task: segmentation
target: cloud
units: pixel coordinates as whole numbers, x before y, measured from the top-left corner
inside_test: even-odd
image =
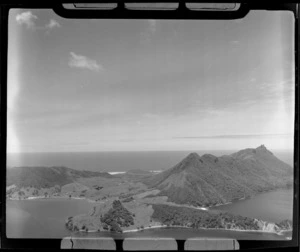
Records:
[[[277,83],[275,82],[263,82],[259,87],[260,92],[264,97],[265,100],[273,103],[277,103],[284,100],[290,102],[294,100],[293,98],[295,93],[295,88],[294,79],[289,79],[285,80],[279,81]]]
[[[156,31],[156,22],[157,24],[156,20],[148,20],[150,32],[153,33],[157,32]]]
[[[240,43],[240,41],[238,40],[234,40],[232,41],[231,42],[231,43],[236,45]]]
[[[155,20],[147,20],[146,23],[146,27],[144,31],[142,32],[141,33],[141,41],[142,43],[146,43],[147,44],[151,42],[151,38],[154,33],[156,32],[157,28],[157,21]]]
[[[56,20],[52,19],[50,19],[49,23],[43,26],[38,26],[35,24],[35,20],[39,19],[38,18],[36,15],[32,14],[32,12],[31,11],[27,11],[20,14],[16,15],[16,20],[18,24],[23,25],[23,24],[27,26],[28,29],[45,30],[47,32],[52,29],[56,27],[61,27],[61,26]]]
[[[34,15],[33,15],[31,11],[27,11],[17,15],[16,18],[17,23],[21,25],[26,25],[28,29],[34,29],[35,27],[35,20],[39,18],[38,17]]]
[[[49,29],[52,29],[56,27],[61,27],[61,26],[56,20],[52,19],[51,19],[47,25],[45,27]]]
[[[68,64],[71,67],[86,69],[90,69],[89,70],[98,72],[104,69],[103,68],[100,64],[98,64],[96,60],[90,59],[88,57],[81,55],[77,55],[76,53],[72,52],[70,52],[70,56]]]
[[[243,135],[224,135],[206,136],[193,136],[177,137],[173,137],[173,139],[233,139],[238,138],[236,139],[245,138],[269,138],[288,137],[292,137],[292,135],[290,134],[247,134]]]

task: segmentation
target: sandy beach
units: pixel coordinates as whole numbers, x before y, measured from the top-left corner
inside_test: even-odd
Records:
[[[209,228],[199,228],[196,230],[207,230],[226,231],[245,232],[265,233],[270,233],[280,235],[284,235],[282,234],[286,232],[290,232],[293,230],[285,230],[277,232],[270,231],[256,230],[250,230],[232,229],[227,229]],[[175,226],[159,225],[153,225],[155,226],[150,226],[138,229],[123,230],[122,233],[126,233],[137,232],[149,229],[168,228],[184,228],[193,229],[192,227],[173,225]],[[94,233],[99,231],[97,230],[87,230],[89,231],[83,230],[79,230],[79,232]],[[105,232],[109,232],[111,231],[107,231]],[[103,232],[102,230],[101,232]]]
[[[245,232],[250,232],[267,233],[271,233],[279,235],[284,235],[281,233],[285,232],[289,232],[293,230],[287,230],[276,232],[271,231],[255,230],[250,230],[232,229],[227,229],[209,228],[197,228],[200,230],[214,230],[221,231],[219,230],[228,231]],[[123,233],[134,232],[142,231],[147,229],[164,228],[168,227],[169,228],[188,228],[192,229],[191,227],[181,226],[175,226],[159,225],[155,225],[157,226],[145,227],[142,229],[136,229],[128,230],[124,230]]]
[[[30,197],[22,199],[20,198],[9,198],[9,200],[17,200],[15,201],[24,200],[32,200],[49,199],[61,199],[78,200],[86,200],[91,203],[104,203],[104,201],[98,201],[90,199],[83,197],[77,197],[61,196],[48,197],[42,196],[30,196]]]

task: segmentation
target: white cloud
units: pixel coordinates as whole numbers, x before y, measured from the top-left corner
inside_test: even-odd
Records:
[[[51,29],[52,29],[56,27],[61,27],[61,26],[56,20],[52,19],[51,19],[47,25],[44,27]]]
[[[49,23],[43,26],[37,26],[35,23],[35,21],[39,18],[35,15],[31,13],[33,12],[29,11],[27,11],[20,14],[16,15],[16,20],[18,24],[23,25],[23,24],[27,26],[28,29],[42,30],[46,30],[46,32],[56,27],[61,27],[61,26],[56,20],[52,19],[50,19]]]
[[[151,40],[152,34],[153,36],[157,29],[157,21],[155,20],[148,20],[147,19],[146,24],[147,25],[145,31],[141,33],[141,39],[142,43],[147,43],[151,42]]]
[[[231,43],[236,45],[240,43],[240,41],[238,40],[234,40],[232,41],[231,42]]]
[[[28,29],[32,29],[35,28],[35,23],[34,21],[39,18],[38,17],[34,15],[33,15],[31,11],[27,11],[17,15],[16,18],[17,23],[21,25],[23,24],[27,26]]]
[[[157,24],[156,20],[148,20],[149,26],[149,30],[150,28],[151,33],[155,33],[156,29],[156,22]]]
[[[78,55],[73,52],[70,52],[70,56],[69,61],[68,63],[70,67],[80,68],[85,69],[87,69],[98,72],[104,69],[103,68],[100,64],[98,64],[96,60],[90,59],[87,57],[82,55]]]

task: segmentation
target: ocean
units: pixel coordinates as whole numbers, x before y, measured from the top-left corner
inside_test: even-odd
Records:
[[[193,150],[189,151],[158,151],[136,152],[76,152],[44,153],[7,153],[7,167],[28,166],[65,166],[74,169],[107,172],[122,172],[134,169],[138,169],[150,171],[166,170],[174,166],[192,152],[196,152],[200,155],[208,153],[217,156],[226,155],[235,152],[233,149],[232,151],[226,150],[200,150],[198,151]],[[293,167],[293,153],[285,151],[273,151],[273,154],[280,159]]]

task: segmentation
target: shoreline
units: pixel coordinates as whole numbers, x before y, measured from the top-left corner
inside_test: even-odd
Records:
[[[30,197],[22,199],[14,198],[7,198],[7,200],[15,201],[30,200],[38,200],[42,199],[43,200],[50,199],[50,200],[54,199],[58,199],[75,200],[86,200],[91,203],[104,203],[104,201],[98,201],[87,198],[81,197],[77,197],[61,196],[50,197],[38,196],[30,196]]]
[[[176,226],[158,225],[154,225],[156,226],[146,227],[145,227],[141,229],[135,229],[123,230],[122,233],[127,233],[138,232],[143,231],[149,229],[170,228],[183,228],[199,230],[206,230],[225,231],[245,232],[258,233],[260,233],[275,234],[279,236],[283,235],[283,233],[290,232],[294,231],[292,230],[282,230],[278,232],[271,231],[255,230],[248,230],[236,229],[216,228],[195,228],[184,226]],[[109,232],[111,231],[102,230],[104,231],[92,230],[87,230],[89,231],[83,230],[79,230],[78,232],[92,233],[101,232]],[[110,232],[113,233],[115,232]]]
[[[142,231],[148,229],[164,228],[168,226],[166,225],[157,225],[149,227],[145,227],[141,229],[135,229],[127,230],[123,230],[122,233],[137,232]]]
[[[282,232],[288,232],[293,230],[282,230],[278,232],[269,231],[257,230],[249,230],[235,229],[217,228],[195,228],[195,229],[196,230],[209,230],[224,231],[228,231],[245,232],[252,232],[265,233],[269,233],[274,234],[281,235]],[[142,229],[124,230],[123,233],[131,232],[135,232],[142,231],[147,229],[164,228],[185,228],[194,229],[192,227],[182,226],[172,226],[162,225],[158,225],[156,226],[150,227],[146,227]]]
[[[283,235],[281,234],[287,232],[291,232],[294,230],[281,230],[278,232],[271,231],[255,230],[249,230],[235,229],[217,228],[195,228],[184,226],[176,226],[158,225],[160,226],[145,227],[142,229],[125,230],[121,233],[136,232],[142,231],[147,229],[166,228],[185,228],[199,230],[209,230],[224,231],[228,231],[243,232],[247,232],[264,233],[280,235]]]
[[[241,198],[232,200],[232,201],[227,202],[222,204],[212,205],[211,205],[204,207],[206,210],[211,210],[209,209],[215,210],[219,210],[214,208],[216,208],[232,204],[236,203],[240,201],[249,200],[253,198],[258,195],[270,192],[274,192],[278,190],[284,189],[285,190],[289,190],[294,188],[289,186],[283,186],[285,187],[280,187],[273,189],[267,190],[260,192],[259,192],[254,195],[249,196],[247,197],[245,196]],[[195,207],[195,209],[200,209],[201,207]],[[193,207],[195,206],[190,206]],[[222,211],[221,209],[220,211]]]
[[[111,172],[106,172],[109,173],[111,175],[116,175],[125,174],[129,171],[113,171]],[[155,174],[161,173],[163,170],[149,170],[150,173]]]

